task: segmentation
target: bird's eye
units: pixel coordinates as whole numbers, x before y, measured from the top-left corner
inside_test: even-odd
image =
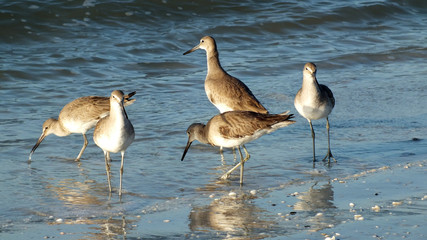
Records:
[[[205,42],[203,41],[205,40],[201,40],[201,43]]]

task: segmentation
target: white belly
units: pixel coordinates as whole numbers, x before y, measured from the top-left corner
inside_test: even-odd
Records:
[[[214,104],[214,106],[221,112],[219,113],[229,112],[227,111],[232,111],[235,109],[233,109],[227,105],[225,104],[220,103],[218,104]]]
[[[230,148],[237,147],[257,139],[268,132],[267,130],[258,130],[260,131],[256,131],[253,135],[246,136],[241,138],[225,138],[221,136],[219,135],[221,134],[213,134],[210,138],[209,140],[213,145],[223,147]]]
[[[315,107],[304,105],[306,106],[302,105],[300,106],[296,106],[297,111],[305,118],[307,119],[314,120],[325,118],[329,115],[332,109],[325,106]]]
[[[133,142],[135,136],[134,132],[130,133],[123,128],[119,129],[115,129],[114,131],[104,131],[97,133],[99,134],[94,135],[94,141],[99,147],[105,151],[115,153],[123,151],[125,151],[129,145]]]

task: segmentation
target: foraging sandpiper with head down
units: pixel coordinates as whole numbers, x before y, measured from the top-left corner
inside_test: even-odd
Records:
[[[296,122],[290,119],[294,116],[287,112],[280,114],[266,114],[247,111],[229,111],[215,116],[208,121],[206,125],[201,123],[192,123],[187,130],[188,137],[188,141],[181,159],[183,160],[193,141],[197,140],[202,143],[209,144],[215,146],[230,148],[236,147],[239,152],[241,162],[231,169],[220,178],[224,179],[228,178],[231,173],[240,166],[241,167],[240,178],[240,183],[243,184],[243,179],[244,163],[248,160],[250,156],[246,149],[245,144],[285,126],[295,123]],[[239,147],[243,147],[246,154],[244,159]]]
[[[43,123],[42,133],[37,142],[30,152],[29,161],[30,163],[32,155],[47,135],[54,134],[60,137],[67,136],[73,133],[80,133],[83,135],[84,141],[83,147],[75,160],[79,161],[88,143],[86,135],[87,131],[95,126],[100,119],[110,114],[110,97],[90,96],[86,96],[74,100],[64,106],[59,115],[58,119],[49,118]],[[125,101],[124,105],[127,106],[133,103],[136,99],[130,99],[136,92],[132,92],[124,97]]]

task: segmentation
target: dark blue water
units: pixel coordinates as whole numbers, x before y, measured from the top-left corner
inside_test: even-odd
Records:
[[[273,1],[267,2],[249,1],[232,3],[228,1],[85,1],[51,1],[1,1],[0,6],[0,113],[0,170],[0,239],[39,239],[44,237],[66,239],[146,238],[159,239],[187,238],[218,239],[306,238],[317,239],[325,237],[320,233],[341,231],[346,239],[361,239],[350,230],[354,215],[348,211],[349,196],[358,196],[352,189],[367,182],[374,189],[383,173],[391,179],[406,179],[409,173],[409,181],[377,185],[379,192],[386,193],[382,199],[373,200],[360,209],[370,211],[370,203],[389,207],[392,201],[403,201],[402,209],[408,209],[406,216],[427,213],[427,208],[420,199],[427,193],[425,186],[415,184],[425,181],[425,161],[427,157],[427,90],[427,70],[424,66],[427,58],[427,2],[422,0],[404,1]],[[245,185],[240,189],[237,173],[227,182],[218,181],[218,177],[235,163],[231,151],[226,151],[222,162],[217,148],[194,143],[184,162],[179,161],[187,139],[185,131],[192,122],[206,122],[218,112],[205,96],[203,83],[206,73],[206,57],[202,50],[183,56],[184,52],[195,46],[203,35],[211,35],[216,39],[223,68],[244,82],[271,113],[279,113],[288,110],[297,115],[295,124],[246,145],[252,156],[245,168]],[[90,132],[89,143],[80,163],[73,162],[84,142],[80,134],[64,137],[48,136],[35,153],[31,165],[27,163],[29,152],[41,133],[42,123],[48,118],[57,116],[64,105],[78,97],[92,95],[107,96],[115,89],[137,92],[136,103],[126,109],[136,131],[136,140],[126,151],[124,181],[124,198],[120,201],[116,193],[109,197],[102,151],[94,144]],[[298,115],[293,105],[293,99],[302,82],[302,67],[309,61],[316,63],[318,81],[329,86],[335,95],[336,105],[330,117],[332,150],[338,162],[329,167],[319,162],[313,170],[310,129],[307,121]],[[375,234],[386,237],[395,231],[404,236],[405,224],[390,230],[396,220],[378,231],[370,229],[388,216],[391,211],[367,217],[359,229],[364,238]],[[317,154],[320,159],[327,150],[325,120],[314,121],[317,140]],[[313,199],[321,199],[321,206],[309,200],[295,208],[296,192],[312,193],[316,189]],[[113,187],[118,187],[119,153],[113,156]],[[326,218],[313,225],[311,217],[321,211]],[[351,176],[385,167],[363,179]],[[411,189],[400,196],[386,196],[397,189]],[[407,220],[409,226],[421,225],[420,219],[412,217]],[[426,234],[417,228],[410,230],[417,239]],[[281,205],[280,217],[272,204]],[[237,199],[229,198],[229,192],[237,192]],[[296,215],[284,216],[296,210]]]

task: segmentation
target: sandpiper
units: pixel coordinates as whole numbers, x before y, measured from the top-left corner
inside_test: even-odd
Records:
[[[188,137],[188,141],[181,159],[183,160],[193,141],[197,140],[202,143],[209,144],[216,146],[231,148],[235,147],[238,148],[241,160],[240,163],[231,169],[220,178],[222,179],[227,179],[232,172],[240,166],[241,166],[240,178],[240,183],[243,184],[243,178],[244,164],[250,157],[250,156],[244,144],[252,141],[268,133],[270,133],[278,129],[289,125],[296,122],[290,119],[294,116],[287,112],[280,114],[266,114],[247,111],[230,111],[220,114],[219,114],[210,119],[206,125],[201,123],[194,123],[189,126],[187,130]],[[246,155],[244,159],[239,146],[242,146]]]
[[[317,69],[315,64],[310,62],[305,64],[303,71],[303,80],[302,87],[296,95],[294,102],[295,107],[299,113],[301,115],[308,120],[311,130],[312,139],[313,143],[313,163],[316,159],[315,156],[315,133],[312,124],[312,120],[326,118],[326,125],[328,137],[328,151],[324,159],[328,158],[329,163],[331,158],[336,161],[331,152],[330,145],[329,126],[330,128],[328,117],[335,105],[335,100],[332,91],[326,86],[318,83],[316,76]]]
[[[185,55],[199,49],[203,49],[206,51],[207,59],[207,75],[205,81],[205,91],[207,96],[210,101],[221,113],[229,111],[250,111],[262,113],[269,113],[266,109],[256,98],[248,87],[240,80],[230,75],[222,68],[219,60],[219,56],[215,40],[211,36],[206,36],[201,39],[199,44],[183,54]]]
[[[47,135],[54,134],[60,137],[67,136],[73,133],[82,133],[84,140],[84,144],[79,154],[75,160],[79,161],[88,143],[86,135],[87,131],[95,126],[100,119],[106,116],[110,113],[110,102],[109,97],[91,96],[86,96],[74,100],[64,106],[59,115],[58,119],[49,118],[45,121],[42,128],[42,133],[37,142],[30,152],[29,161],[30,162],[33,153],[44,139]],[[136,92],[132,92],[125,96],[125,106],[132,104],[136,99],[130,99]]]
[[[122,196],[122,181],[124,162],[124,155],[127,148],[133,141],[135,137],[134,127],[128,118],[127,114],[124,108],[124,95],[122,91],[116,90],[111,93],[110,102],[110,115],[101,119],[97,124],[94,131],[93,137],[95,144],[101,148],[104,152],[108,184],[110,193],[112,192],[110,177],[110,152],[114,153],[121,152],[120,183],[119,196]]]

